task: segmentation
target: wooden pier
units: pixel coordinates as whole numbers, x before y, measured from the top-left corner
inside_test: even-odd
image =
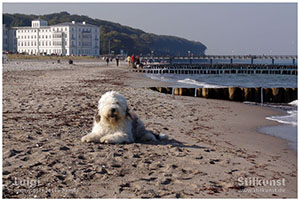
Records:
[[[208,64],[153,64],[149,65],[145,65],[143,68],[133,69],[132,72],[148,73],[153,74],[272,74],[293,75],[297,75],[298,71],[297,66],[293,65],[279,65],[257,64],[212,64],[214,65]]]
[[[191,56],[165,56],[167,57],[159,56],[141,56],[140,59],[142,60],[163,61],[167,62],[171,64],[176,60],[184,61],[188,61],[191,65],[194,61],[198,61],[200,60],[205,61],[209,61],[210,64],[213,64],[215,60],[227,60],[232,64],[237,60],[249,60],[253,65],[255,60],[271,60],[273,65],[276,64],[276,61],[281,60],[292,60],[294,66],[295,65],[296,65],[297,56],[295,55],[211,55],[193,56],[189,55]]]

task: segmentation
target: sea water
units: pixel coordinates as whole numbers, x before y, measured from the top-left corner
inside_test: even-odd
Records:
[[[182,87],[211,88],[234,87],[247,87],[249,88],[254,87],[275,88],[279,87],[288,88],[297,88],[297,76],[295,75],[266,74],[146,74],[146,76],[152,79],[157,80],[164,81],[170,83],[170,87]]]
[[[204,75],[192,74],[146,74],[146,76],[152,79],[157,80],[164,81],[169,83],[169,87],[185,88],[211,88],[234,87],[250,87],[277,88],[281,87],[286,88],[297,88],[297,75],[287,75],[267,74],[269,75],[261,74],[220,74],[210,74]],[[285,114],[276,116],[267,117],[266,119],[273,121],[279,122],[281,124],[278,126],[264,127],[257,130],[262,133],[282,138],[288,141],[291,147],[295,150],[297,150],[297,133],[298,105],[296,100],[289,104],[274,104],[264,105],[270,107],[279,108],[284,111]]]
[[[284,115],[279,115],[268,117],[266,117],[266,119],[278,122],[281,124],[277,126],[263,127],[258,130],[258,131],[262,133],[271,135],[273,136],[282,138],[288,141],[289,144],[292,149],[297,150],[297,139],[298,109],[298,100],[296,100],[284,106],[272,106],[271,104],[271,107],[279,107],[286,112],[285,113]]]

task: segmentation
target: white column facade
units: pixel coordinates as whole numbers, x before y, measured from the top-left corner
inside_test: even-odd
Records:
[[[73,55],[77,55],[98,56],[100,53],[100,28],[96,26],[87,24],[85,22],[81,23],[62,23],[57,25],[49,26],[43,21],[34,20],[32,23],[32,27],[21,27],[17,28],[16,34],[17,40],[17,51],[20,53],[24,53],[32,55],[64,55],[68,56]]]

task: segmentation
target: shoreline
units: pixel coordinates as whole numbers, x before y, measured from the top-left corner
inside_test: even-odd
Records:
[[[261,125],[276,125],[264,117],[278,114],[275,110],[228,101],[180,96],[174,96],[152,91],[145,88],[155,85],[160,86],[166,83],[147,79],[139,74],[129,72],[127,64],[116,67],[114,62],[111,66],[79,63],[58,71],[49,69],[43,70],[3,72],[3,196],[13,198],[79,198],[245,198],[279,198],[297,198],[297,154],[289,149],[284,139],[257,133],[256,128]],[[165,133],[171,136],[170,141],[145,144],[106,145],[81,143],[80,138],[91,130],[93,117],[100,95],[109,90],[120,91],[127,99],[129,108],[139,116],[145,124],[147,129],[157,133]],[[285,191],[280,193],[264,192],[240,192],[237,182],[240,177],[247,178],[286,179]],[[18,187],[11,184],[16,177],[20,180],[38,178],[42,185],[50,185],[51,192],[39,192],[35,194],[22,193]],[[53,191],[59,186],[66,190],[74,189],[79,190],[74,192]],[[243,185],[243,188],[252,191],[251,187]],[[40,68],[34,65],[33,69]]]
[[[297,145],[293,145],[295,144],[294,143],[298,144],[295,142],[290,141],[283,136],[272,134],[268,132],[271,132],[267,130],[267,128],[274,129],[277,127],[279,128],[284,127],[291,126],[291,125],[278,122],[274,121],[276,120],[272,120],[266,119],[266,118],[271,116],[266,116],[265,117],[265,119],[269,121],[274,122],[274,125],[258,125],[256,128],[256,132],[260,134],[272,136],[278,137],[277,138],[285,140],[287,143],[292,144],[293,144],[291,147],[290,145],[290,149],[296,152],[297,152]],[[165,81],[159,81],[159,87],[168,87],[183,88],[187,87],[191,88],[196,87],[191,84],[187,84],[183,83],[182,84]],[[287,113],[284,109],[280,108],[275,108],[270,105],[266,104],[268,105],[264,104],[265,105],[261,106],[257,103],[257,104],[251,102],[250,104],[255,106],[267,108],[271,108],[275,113],[271,115],[272,116],[282,116],[287,114]],[[153,79],[145,74],[143,74],[145,80],[153,80],[155,86],[149,86],[152,87],[158,87],[157,83],[155,83],[159,80]],[[244,104],[248,104],[250,103],[244,102],[246,103],[242,102]]]

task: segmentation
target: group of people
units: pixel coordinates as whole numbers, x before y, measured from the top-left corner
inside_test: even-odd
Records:
[[[112,63],[113,59],[113,58],[106,57],[105,60],[107,64],[108,67],[110,60]],[[115,58],[116,64],[118,67],[119,65],[119,58],[117,57]]]
[[[129,55],[127,58],[128,65],[132,67],[133,68],[141,67],[142,66],[142,62],[141,64],[139,56],[135,56],[134,54],[130,57]]]
[[[142,67],[142,64],[140,60],[139,56],[135,56],[134,53],[132,56],[128,56],[126,60],[127,60],[129,66],[131,66],[133,68],[137,68]],[[116,61],[116,66],[119,66],[119,61],[121,60],[117,57],[113,58],[113,57],[106,57],[103,59],[107,62],[106,63],[108,67],[109,63],[113,61],[113,59]]]

